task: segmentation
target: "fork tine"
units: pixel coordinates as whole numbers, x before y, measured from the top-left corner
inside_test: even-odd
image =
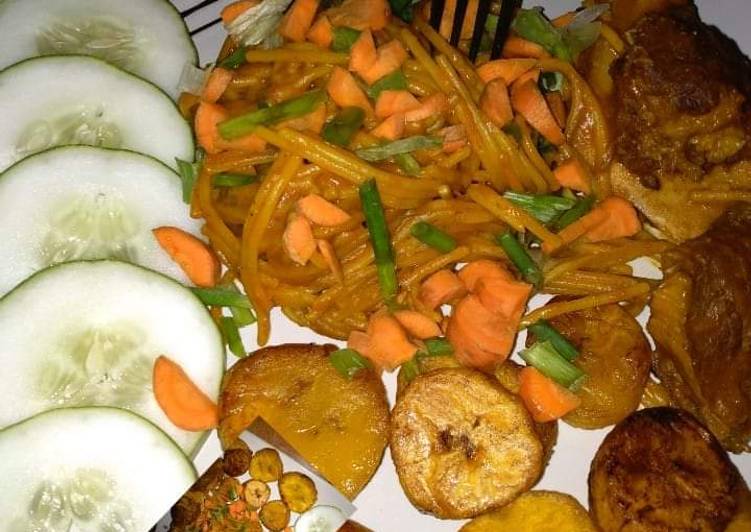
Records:
[[[181,18],[185,18],[189,16],[199,10],[207,6],[217,3],[218,0],[203,0],[203,1],[195,5],[180,12]]]
[[[454,14],[453,23],[450,39],[450,44],[453,46],[457,46],[461,36],[469,0],[457,0],[456,6]]]
[[[222,21],[221,18],[217,18],[207,23],[202,25],[197,28],[190,31],[189,33],[192,37],[216,25]]]
[[[430,24],[436,31],[440,32],[440,27],[444,9],[445,7],[445,0],[431,0]]]
[[[501,9],[491,51],[491,59],[496,59],[500,57],[502,53],[503,47],[509,35],[510,29],[516,12],[521,6],[523,0],[502,0]]]
[[[486,22],[490,12],[490,1],[479,1],[478,10],[475,22],[470,48],[469,55],[470,61],[474,62],[476,60],[479,50],[484,32]]]

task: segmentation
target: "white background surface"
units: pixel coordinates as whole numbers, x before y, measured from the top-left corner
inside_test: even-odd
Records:
[[[354,502],[358,508],[353,519],[379,532],[456,531],[462,522],[440,520],[420,513],[408,502],[400,486],[388,450],[374,478]],[[537,488],[556,490],[572,494],[587,506],[587,478],[590,462],[600,442],[609,429],[594,431],[574,429],[560,422],[560,435],[550,464]],[[751,53],[751,33],[747,28],[751,15],[751,0],[697,0],[703,19],[718,26],[735,39],[747,54]],[[271,344],[290,342],[323,342],[330,341],[290,322],[277,311],[273,314]],[[223,28],[219,25],[196,37],[202,63],[213,62],[224,39]],[[576,0],[525,1],[525,5],[543,5],[549,15],[555,15],[580,5]],[[217,439],[213,435],[197,458],[198,469],[204,470],[220,452]],[[189,18],[188,23],[192,29],[216,17],[221,6],[228,4],[231,0],[224,0]],[[747,481],[751,481],[751,454],[732,457]],[[385,375],[391,405],[394,398],[394,375]],[[255,329],[251,328],[245,335],[246,347],[255,347]],[[180,9],[197,4],[199,0],[173,0]]]

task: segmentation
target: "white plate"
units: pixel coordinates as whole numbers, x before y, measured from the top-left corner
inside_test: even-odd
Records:
[[[376,475],[354,502],[358,509],[352,518],[375,531],[416,531],[456,531],[461,525],[460,521],[441,520],[420,513],[409,503],[400,486],[388,449]],[[551,461],[542,480],[535,488],[556,490],[571,494],[587,506],[587,479],[590,463],[602,439],[609,429],[591,431],[571,428],[561,421],[559,438]],[[747,54],[751,54],[751,33],[746,30],[751,14],[751,3],[747,0],[697,0],[703,20],[718,26],[736,41]],[[285,318],[277,309],[272,316],[272,334],[269,345],[290,342],[322,342],[337,343],[298,326]],[[224,38],[223,29],[219,25],[198,35],[196,40],[202,64],[214,61]],[[573,0],[526,0],[525,5],[543,5],[549,15],[555,15],[578,6],[581,2]],[[213,435],[197,458],[199,470],[205,469],[219,453],[219,443]],[[751,454],[731,455],[746,480],[751,482]],[[212,13],[202,12],[190,19],[191,27],[212,19],[218,10],[208,10]],[[395,387],[395,374],[385,376],[390,402],[393,406]],[[255,328],[244,335],[247,347],[255,348]],[[173,0],[178,7],[183,8],[196,4],[199,0]],[[227,5],[231,0],[221,0],[220,5]]]

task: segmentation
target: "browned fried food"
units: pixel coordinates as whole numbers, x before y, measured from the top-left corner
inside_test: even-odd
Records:
[[[237,363],[226,374],[220,399],[220,416],[219,435],[223,443],[232,441],[258,417],[262,418],[297,452],[343,493],[352,499],[367,484],[380,463],[388,440],[389,414],[384,385],[378,375],[369,370],[359,371],[351,381],[341,376],[328,360],[328,354],[336,348],[332,346],[289,344],[262,349]]]
[[[611,180],[614,192],[632,201],[667,238],[679,241],[698,236],[724,211],[725,203],[692,202],[692,192],[711,188],[751,186],[751,108],[747,101],[751,93],[751,62],[741,53],[736,44],[717,29],[701,22],[695,5],[664,7],[674,2],[640,0],[639,4],[654,4],[665,9],[650,12],[638,19],[626,33],[627,51],[611,67],[615,91],[613,104],[615,117],[614,163],[611,168]],[[619,20],[616,9],[616,24],[632,21],[634,13],[624,13]]]
[[[550,322],[559,332],[577,347],[580,353],[573,363],[588,375],[577,394],[582,403],[573,411],[563,419],[572,426],[590,429],[600,428],[614,424],[624,418],[638,407],[649,375],[651,362],[651,349],[640,325],[628,312],[618,305],[609,305],[567,314],[555,318]]]
[[[724,531],[736,511],[738,491],[744,488],[741,477],[714,436],[688,412],[673,408],[661,407],[637,411],[618,424],[605,438],[592,462],[589,479],[589,505],[594,521],[604,531],[705,532]]]
[[[417,508],[443,518],[468,518],[506,504],[535,483],[542,472],[543,449],[529,414],[519,400],[509,393],[493,378],[471,369],[450,368],[437,370],[417,376],[398,401],[392,414],[391,452],[404,493]]]
[[[653,296],[648,329],[656,343],[655,369],[674,404],[690,411],[704,422],[727,449],[737,453],[748,449],[751,438],[751,207],[738,205],[728,211],[705,235],[685,243],[666,253],[662,258],[665,280]]]

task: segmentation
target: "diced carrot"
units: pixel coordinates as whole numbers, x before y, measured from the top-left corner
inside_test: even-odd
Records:
[[[531,79],[534,83],[538,83],[541,72],[540,68],[533,68],[522,74],[518,77],[514,84],[522,84]]]
[[[365,72],[373,66],[377,60],[377,51],[374,39],[369,29],[361,32],[358,38],[352,46],[350,52],[349,70],[361,74]]]
[[[220,271],[220,264],[215,255],[207,245],[197,237],[178,228],[169,226],[163,226],[151,230],[158,243],[180,267],[186,275],[197,287],[212,287],[216,285]]]
[[[241,0],[232,3],[223,8],[221,12],[221,17],[224,24],[227,25],[234,21],[240,15],[252,7],[258,4],[260,0]]]
[[[220,105],[208,102],[201,102],[196,112],[194,124],[197,139],[199,144],[208,154],[215,154],[225,150],[238,150],[252,152],[259,152],[265,150],[266,142],[258,136],[252,134],[230,141],[224,140],[219,134],[217,125],[229,118],[229,113]]]
[[[559,419],[579,406],[580,400],[577,396],[544,375],[532,366],[526,366],[520,373],[520,384],[519,395],[535,421],[542,423]]]
[[[630,202],[618,196],[609,196],[594,208],[596,210],[605,211],[606,217],[604,220],[586,232],[585,238],[592,242],[596,242],[623,237],[633,236],[641,230],[641,225],[636,210]]]
[[[511,106],[509,94],[507,86],[503,79],[498,78],[491,81],[486,84],[480,99],[480,108],[494,124],[501,128],[513,120],[513,111]]]
[[[403,90],[383,90],[376,101],[375,112],[376,117],[381,118],[386,118],[397,113],[405,113],[419,108],[421,104],[409,91]]]
[[[557,166],[553,173],[555,178],[561,186],[589,194],[591,190],[591,188],[585,173],[578,160],[574,159],[568,159]]]
[[[516,82],[512,87],[511,92],[511,102],[513,109],[523,116],[528,123],[546,138],[550,142],[557,146],[564,144],[566,139],[557,123],[536,83],[530,79],[523,83]]]
[[[228,504],[228,512],[231,518],[238,520],[244,518],[246,514],[248,507],[246,502],[242,499],[238,499]]]
[[[289,219],[282,238],[285,250],[290,259],[296,263],[304,266],[310,259],[315,252],[317,247],[310,223],[307,218],[294,212]]]
[[[354,77],[346,70],[340,67],[335,67],[328,82],[327,89],[329,95],[336,104],[341,108],[354,106],[362,108],[368,115],[372,116],[374,112],[373,108],[368,98],[358,84]]]
[[[437,131],[437,135],[443,139],[442,151],[446,153],[452,153],[466,146],[468,141],[465,127],[461,124],[455,124],[457,125],[448,126]]]
[[[510,281],[494,277],[492,278],[481,278],[476,285],[476,292],[479,299],[482,304],[491,311],[501,315],[510,322],[515,323],[519,322],[524,312],[528,300],[532,292],[532,285],[514,280]]]
[[[433,320],[421,313],[413,310],[400,310],[393,313],[396,319],[404,328],[411,337],[421,339],[426,339],[441,336],[441,330],[438,324]]]
[[[516,36],[511,35],[506,41],[502,53],[503,57],[510,58],[520,57],[543,58],[549,57],[549,55],[541,45]]]
[[[306,35],[307,40],[322,48],[329,48],[333,40],[333,28],[329,20],[325,15],[319,16]]]
[[[393,115],[392,115],[385,120],[370,132],[374,136],[389,140],[395,140],[401,138],[405,130],[405,118],[403,113],[398,113]]]
[[[352,28],[363,31],[369,29],[373,31],[377,31],[385,28],[390,19],[391,11],[388,0],[345,0],[341,5],[331,8],[325,12],[331,22],[335,26],[343,26]]]
[[[558,233],[564,245],[573,242],[586,234],[598,225],[606,221],[608,217],[608,213],[602,209],[594,208],[594,209],[566,227]],[[549,253],[553,251],[546,241],[542,246],[543,253]]]
[[[545,94],[545,98],[557,123],[561,128],[565,128],[567,113],[564,100],[560,92],[558,90]]]
[[[405,120],[408,122],[414,122],[418,121],[448,112],[449,108],[449,104],[447,96],[443,93],[435,93],[426,97],[422,100],[419,108],[405,113]]]
[[[373,85],[378,80],[390,74],[400,68],[407,59],[408,55],[406,50],[399,40],[395,39],[379,47],[377,51],[377,60],[371,67],[364,71],[358,73],[369,85]]]
[[[322,226],[331,227],[339,225],[346,222],[350,219],[350,215],[345,211],[317,194],[311,193],[297,201],[296,206],[297,212],[304,216],[313,223]]]
[[[232,71],[220,67],[216,67],[211,72],[203,88],[201,97],[203,101],[214,103],[221,98],[227,88],[232,80],[233,75]]]
[[[573,10],[560,15],[552,20],[551,22],[554,27],[559,28],[566,26],[572,22],[576,14]]]
[[[376,366],[390,371],[413,357],[418,350],[417,346],[409,341],[405,330],[393,316],[385,312],[379,312],[371,316],[367,329],[367,334],[370,340],[368,352],[368,357]]]
[[[319,6],[319,0],[294,0],[292,5],[285,14],[282,19],[279,26],[278,31],[281,36],[289,40],[296,42],[303,42],[312,24]]]
[[[354,330],[350,332],[347,342],[347,347],[356,351],[368,359],[372,358],[370,354],[371,346],[371,341],[369,335],[363,331]]]
[[[154,363],[152,384],[155,398],[161,408],[172,423],[183,430],[194,431],[202,431],[211,429],[216,427],[218,423],[218,407],[210,398],[193,383],[181,366],[164,356],[159,356]]]
[[[442,16],[439,28],[439,32],[446,40],[450,40],[457,4],[457,0],[446,0],[442,8]],[[471,39],[480,0],[469,0],[464,8],[466,15],[463,22],[460,35],[461,40]],[[430,20],[431,8],[434,2],[423,2],[422,12],[421,14],[426,20]]]
[[[458,277],[463,283],[466,289],[471,292],[475,292],[481,279],[499,279],[503,281],[510,282],[516,281],[512,274],[498,262],[486,259],[482,259],[473,261],[463,267],[459,272]]]
[[[419,298],[426,307],[430,309],[434,309],[442,305],[464,296],[466,293],[466,288],[464,284],[455,273],[447,269],[442,269],[429,276],[426,280],[422,282],[419,293]]]
[[[500,78],[504,80],[507,86],[516,80],[520,76],[534,67],[537,60],[530,58],[518,58],[516,59],[500,59],[487,62],[477,68],[478,75],[484,83]]]
[[[326,121],[327,115],[326,105],[322,103],[315,108],[311,113],[295,118],[289,119],[278,124],[277,127],[281,128],[284,127],[300,131],[309,131],[317,134],[321,132]]]
[[[449,318],[446,330],[446,336],[454,350],[454,355],[457,361],[461,364],[468,367],[481,367],[489,369],[495,367],[496,356],[492,353],[480,348],[471,334],[465,332],[463,325],[456,320]]]
[[[327,240],[320,239],[316,241],[317,247],[323,258],[330,270],[334,275],[339,282],[344,282],[344,275],[342,267],[332,244]]]

